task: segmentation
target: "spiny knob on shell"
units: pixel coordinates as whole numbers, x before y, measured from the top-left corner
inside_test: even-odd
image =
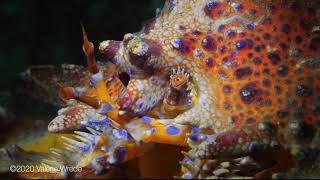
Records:
[[[102,53],[106,59],[112,61],[113,63],[113,59],[116,55],[119,49],[121,42],[122,41],[107,40],[102,42],[101,42],[99,46],[99,50],[101,54]]]
[[[129,40],[126,49],[127,47],[130,62],[139,68],[148,70],[153,67],[154,63],[156,63],[154,60],[161,55],[161,47],[156,41],[148,39],[137,37],[139,36],[135,36],[130,40]]]

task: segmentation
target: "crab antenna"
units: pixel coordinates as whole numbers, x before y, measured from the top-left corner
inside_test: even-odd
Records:
[[[82,23],[80,23],[81,25],[83,36],[83,43],[82,48],[87,58],[87,62],[89,70],[89,71],[91,74],[95,74],[99,72],[99,70],[96,64],[96,60],[94,54],[94,47],[93,43],[88,40],[87,34]]]

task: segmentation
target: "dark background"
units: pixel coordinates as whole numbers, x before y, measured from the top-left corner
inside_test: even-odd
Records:
[[[122,40],[123,35],[130,32],[138,32],[142,27],[142,23],[155,16],[156,8],[163,8],[164,0],[71,0],[67,1],[43,0],[30,0],[26,1],[18,0],[2,0],[0,3],[0,21],[1,25],[0,44],[0,91],[6,90],[13,85],[15,77],[19,72],[23,71],[32,65],[44,65],[48,64],[57,65],[64,63],[80,64],[85,65],[85,58],[81,48],[82,42],[82,37],[80,21],[84,24],[90,40],[97,46],[102,41],[108,39]]]

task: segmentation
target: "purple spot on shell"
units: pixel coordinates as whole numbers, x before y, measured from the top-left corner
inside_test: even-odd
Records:
[[[247,46],[249,49],[253,48],[253,44],[254,45],[252,40],[250,39],[246,39]]]
[[[253,30],[254,28],[254,24],[253,23],[249,23],[248,25],[247,23],[247,27],[249,30]]]
[[[172,135],[176,135],[180,133],[180,129],[174,126],[170,126],[166,128],[166,130],[167,134]]]
[[[241,49],[245,47],[246,46],[246,42],[241,40],[239,41],[237,41],[236,44],[237,49]]]
[[[174,39],[171,43],[172,47],[180,52],[180,53],[184,54],[188,52],[190,52],[190,48],[188,44],[189,43],[184,40],[185,39],[180,38],[176,38],[178,39]]]
[[[255,16],[257,11],[254,9],[249,9],[249,13],[253,16]]]
[[[212,9],[218,5],[218,2],[213,1],[209,1],[207,5],[204,7],[209,11],[213,10]]]
[[[269,24],[269,26],[272,22],[272,19],[268,17],[266,18],[264,18],[262,22],[262,24],[266,25]]]
[[[223,60],[224,65],[228,66],[228,67],[232,66],[232,61],[231,63],[227,57],[224,57]]]
[[[225,25],[226,24],[222,24],[218,27],[218,31],[221,32],[223,29],[224,31]]]
[[[226,31],[226,35],[229,37],[234,37],[236,34],[234,30],[230,29]]]
[[[231,108],[231,104],[229,102],[225,102],[224,105],[224,109],[230,109]]]
[[[235,4],[234,8],[239,11],[243,9],[243,8],[242,4]]]
[[[281,31],[287,34],[290,33],[290,26],[287,24],[282,24],[281,29]]]
[[[240,90],[240,95],[242,100],[245,104],[249,104],[253,102],[254,101],[257,94],[257,90],[256,88],[251,86],[252,85],[247,85]]]
[[[213,66],[213,62],[212,58],[207,58],[206,61],[206,63],[208,67],[212,67]]]
[[[270,74],[270,70],[267,68],[265,69],[263,69],[263,73],[269,75]]]
[[[215,51],[216,49],[216,45],[213,38],[208,36],[202,41],[202,45],[204,48],[205,49],[211,51],[209,50]]]
[[[234,17],[233,21],[234,20],[236,22],[241,22],[241,19],[238,17]]]
[[[139,110],[140,109],[143,107],[144,103],[140,103],[138,106]]]
[[[281,87],[277,86],[274,86],[274,89],[277,94],[281,94],[282,92],[282,91]]]
[[[284,43],[280,43],[279,46],[280,46],[282,50],[286,50],[287,49],[287,45]]]
[[[269,33],[265,33],[263,36],[264,39],[266,40],[270,40],[271,37]]]
[[[178,27],[179,30],[185,30],[186,28],[184,26],[180,25]]]
[[[180,49],[181,48],[183,44],[183,40],[180,38],[176,39],[174,39],[171,44],[173,47],[173,48],[178,49]]]
[[[265,87],[270,87],[271,83],[272,82],[268,79],[263,79],[263,82],[262,82]]]
[[[154,83],[156,82],[157,78],[154,76],[153,75],[150,79],[151,82]]]
[[[230,54],[230,58],[234,58],[235,55],[238,54],[238,51],[234,51]]]
[[[168,4],[169,8],[169,12],[170,10],[171,12],[176,5],[176,2],[178,1],[175,0],[169,0],[169,6]]]
[[[260,65],[262,62],[260,58],[258,57],[256,57],[256,59],[255,57],[253,61],[255,65]]]
[[[146,116],[144,116],[140,118],[146,123],[149,124],[151,124],[151,123],[153,120],[154,119]]]
[[[123,162],[121,161],[125,160],[125,158],[127,154],[128,153],[126,148],[124,147],[119,147],[116,149],[116,153],[114,154],[116,154],[117,162]]]
[[[250,67],[242,67],[244,68],[240,68],[235,71],[235,76],[239,79],[246,77],[252,74],[252,71]]]
[[[226,86],[223,86],[223,92],[227,94],[231,93],[232,91],[232,87],[228,85],[224,85]]]
[[[192,30],[192,34],[196,36],[203,34],[198,30]]]
[[[221,46],[220,48],[220,52],[221,54],[225,52],[226,48],[225,46]]]
[[[129,74],[130,76],[135,74],[135,70],[133,69],[129,69]]]
[[[282,65],[278,67],[277,70],[277,74],[281,77],[285,77],[288,73],[289,70],[287,66],[283,65]]]
[[[277,65],[281,60],[281,59],[277,52],[270,52],[269,54],[268,52],[268,57],[272,65]]]

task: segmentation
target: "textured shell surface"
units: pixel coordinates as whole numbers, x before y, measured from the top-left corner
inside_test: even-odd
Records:
[[[198,99],[196,105],[191,109],[175,118],[176,123],[191,124],[199,127],[212,129],[216,132],[220,132],[242,124],[270,121],[280,126],[284,124],[293,118],[298,117],[311,124],[317,123],[319,116],[319,75],[318,71],[319,59],[319,34],[315,30],[319,22],[319,13],[312,9],[313,2],[287,1],[219,1],[197,0],[186,1],[182,0],[176,1],[172,0],[167,2],[162,12],[158,14],[156,19],[143,31],[136,34],[140,37],[158,42],[161,48],[161,54],[154,66],[161,69],[164,74],[179,66],[189,72],[198,92]],[[122,62],[118,64],[128,71],[130,63]],[[128,59],[124,57],[124,62]]]

